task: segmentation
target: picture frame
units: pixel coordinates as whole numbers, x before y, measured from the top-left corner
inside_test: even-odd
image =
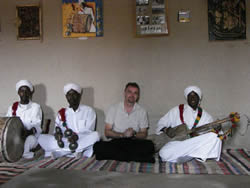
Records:
[[[71,38],[98,37],[102,37],[104,33],[103,30],[103,4],[102,0],[62,0],[62,22],[63,27],[62,30],[62,34],[64,38]]]
[[[216,41],[237,40],[242,40],[246,39],[246,1],[244,0],[233,1],[221,0],[208,0],[208,27],[209,41]]]
[[[179,10],[178,13],[178,22],[182,23],[186,23],[190,22],[190,10]]]
[[[17,40],[40,40],[42,36],[42,25],[41,20],[42,22],[41,7],[38,5],[23,5],[21,6],[16,6],[17,32]]]
[[[167,11],[167,0],[135,0],[135,8],[136,6],[135,15],[135,19],[136,37],[159,36],[165,36],[169,34],[168,20]]]

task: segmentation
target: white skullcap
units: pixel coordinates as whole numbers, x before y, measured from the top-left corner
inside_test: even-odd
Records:
[[[17,82],[16,86],[16,90],[18,93],[19,88],[23,86],[27,86],[30,90],[32,93],[33,91],[33,86],[31,82],[27,80],[19,80],[21,81]]]
[[[202,95],[202,93],[199,87],[195,86],[191,86],[187,87],[184,91],[184,95],[187,100],[187,98],[188,94],[192,92],[193,90],[199,97],[201,101]]]
[[[73,83],[69,83],[65,85],[64,88],[64,93],[65,95],[72,89],[79,93],[80,95],[82,91],[82,88],[78,85]]]

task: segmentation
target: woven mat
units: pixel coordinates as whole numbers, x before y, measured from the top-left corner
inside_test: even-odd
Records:
[[[250,175],[250,151],[243,149],[229,149],[222,152],[220,161],[209,160],[204,163],[194,160],[181,164],[162,162],[156,159],[156,163],[152,164],[153,163],[122,162],[111,160],[105,160],[99,161],[94,158],[96,157],[88,158],[79,158],[81,159],[63,157],[55,160],[51,158],[43,158],[42,156],[35,160],[25,160],[23,159],[16,163],[0,163],[0,184],[5,182],[31,168],[45,168],[68,169],[74,170],[93,171],[112,171],[124,173],[128,172],[137,173],[153,173],[176,174],[210,174],[233,175]]]

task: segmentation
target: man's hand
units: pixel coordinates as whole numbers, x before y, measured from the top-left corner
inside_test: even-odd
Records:
[[[214,130],[217,132],[218,132],[222,129],[222,125],[221,124],[217,124],[214,126]]]
[[[35,127],[33,127],[29,130],[26,129],[24,132],[24,135],[22,135],[26,138],[31,135],[35,135],[37,131],[36,131]]]
[[[176,136],[176,132],[175,134],[176,129],[174,128],[168,127],[170,128],[166,128],[164,129],[164,133],[165,133],[171,138],[175,137]]]
[[[134,132],[133,128],[129,128],[125,130],[127,131],[124,132],[124,136],[128,138],[132,137],[134,135],[135,131]]]
[[[54,136],[57,141],[61,141],[63,137],[63,134],[57,133],[55,133]]]

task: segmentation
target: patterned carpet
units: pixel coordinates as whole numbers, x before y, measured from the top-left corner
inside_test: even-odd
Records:
[[[122,162],[111,160],[103,160],[101,161],[95,160],[95,157],[89,158],[79,158],[81,159],[63,157],[55,160],[51,158],[44,158],[41,156],[35,160],[28,160],[22,159],[16,163],[0,163],[0,184],[4,183],[16,176],[31,168],[46,168],[67,169],[89,171],[112,171],[126,173],[126,172],[139,173],[154,173],[177,174],[210,174],[233,175],[250,175],[250,151],[242,149],[230,149],[222,152],[221,159],[219,162],[213,160],[209,160],[204,163],[194,160],[182,164],[168,163],[162,162],[156,159],[156,163],[152,164],[153,163]]]

